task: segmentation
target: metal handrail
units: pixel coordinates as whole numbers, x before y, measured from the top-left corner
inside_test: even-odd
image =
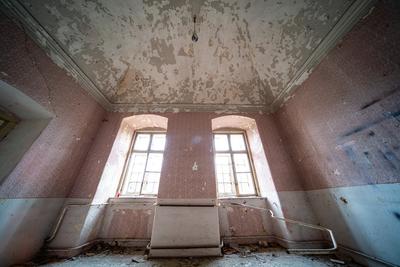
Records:
[[[270,215],[273,219],[290,223],[310,228],[315,229],[316,229],[328,232],[331,239],[332,244],[332,248],[322,249],[287,249],[287,251],[291,253],[304,254],[331,254],[337,250],[337,244],[333,234],[332,230],[329,229],[324,227],[312,224],[311,224],[296,220],[288,219],[281,217],[275,216],[272,210],[270,209],[257,207],[255,206],[247,205],[239,203],[224,203],[223,205],[241,206],[260,210],[269,211]]]

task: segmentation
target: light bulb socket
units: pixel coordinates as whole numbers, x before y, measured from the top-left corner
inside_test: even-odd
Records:
[[[193,42],[197,42],[199,38],[196,32],[194,32],[192,36],[192,40]]]

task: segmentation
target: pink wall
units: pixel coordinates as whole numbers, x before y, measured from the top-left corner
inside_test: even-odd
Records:
[[[2,38],[0,45],[0,50],[8,52],[0,54],[0,78],[12,85],[55,114],[55,117],[32,146],[14,170],[1,186],[0,191],[0,197],[9,198],[36,197],[65,197],[69,192],[104,115],[104,111],[92,98],[88,96],[72,78],[66,75],[65,71],[56,66],[16,25],[6,18],[0,17],[0,35],[8,38]]]
[[[88,151],[94,139],[105,112],[66,72],[55,65],[46,54],[13,23],[0,14],[0,35],[2,39],[0,43],[0,79],[15,87],[55,115],[48,125],[32,145],[15,168],[0,186],[0,216],[1,220],[0,231],[0,266],[7,266],[28,260],[39,250],[50,231],[64,201],[71,189]]]
[[[294,163],[285,143],[281,136],[280,130],[275,121],[273,115],[262,115],[256,114],[250,117],[255,118],[264,148],[273,180],[277,191],[289,191],[302,190],[302,186],[298,178]]]
[[[80,170],[75,183],[69,197],[72,198],[85,198],[89,199],[94,197],[96,190],[106,162],[107,160],[122,120],[126,114],[120,113],[106,113],[104,118],[101,123],[96,136],[90,149],[88,152],[86,157],[82,163],[82,167]]]
[[[211,120],[210,113],[177,113],[168,116],[168,125],[166,151],[160,181],[159,193],[158,198],[176,198],[187,199],[196,198],[216,198],[216,187],[214,170]],[[198,170],[193,172],[192,168],[195,161],[198,166]]]
[[[366,19],[360,22],[345,38],[323,61],[315,70],[309,78],[296,92],[295,97],[290,100],[274,116],[281,130],[283,139],[289,150],[306,190],[343,186],[400,182],[400,132],[399,128],[400,96],[400,26],[399,5],[389,1],[378,5],[372,14]]]

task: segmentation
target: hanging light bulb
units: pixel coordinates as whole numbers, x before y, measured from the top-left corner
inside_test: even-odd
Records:
[[[193,20],[194,26],[193,30],[192,39],[193,42],[197,42],[199,38],[196,32],[196,15],[194,15]]]

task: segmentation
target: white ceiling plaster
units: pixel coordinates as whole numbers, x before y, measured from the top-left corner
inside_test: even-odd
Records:
[[[38,32],[33,34],[56,62],[68,70],[72,64],[111,106],[118,107],[147,107],[153,111],[177,110],[181,107],[192,110],[208,109],[238,111],[243,107],[255,107],[266,111],[288,92],[288,86],[294,84],[294,79],[303,80],[305,71],[298,79],[299,72],[329,34],[354,4],[357,0],[290,0],[273,1],[251,0],[232,1],[226,0],[191,0],[161,1],[137,0],[133,1],[117,0],[113,1],[101,0],[86,1],[80,0],[21,0],[18,5],[33,18],[29,25],[36,23],[45,29],[45,39],[50,39],[71,62],[65,65],[45,40],[40,39]],[[198,42],[194,43],[191,39],[194,13],[197,15]]]

